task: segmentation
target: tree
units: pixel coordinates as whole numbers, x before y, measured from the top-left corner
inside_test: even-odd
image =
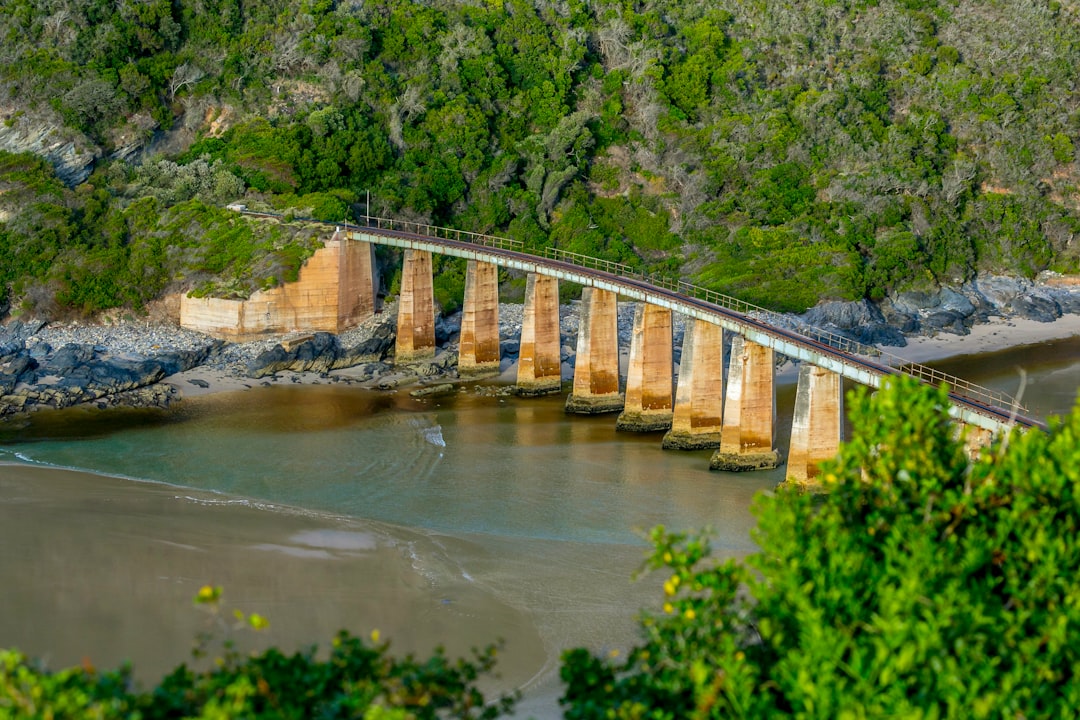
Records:
[[[817,495],[783,489],[756,502],[758,552],[745,563],[710,561],[707,538],[654,530],[649,568],[669,573],[662,612],[642,619],[643,641],[622,660],[595,657],[581,648],[565,654],[562,675],[568,685],[563,700],[567,718],[846,717],[1074,717],[1080,692],[1080,405],[1065,420],[1052,420],[1049,431],[1013,432],[970,461],[947,413],[947,393],[902,378],[890,381],[874,396],[856,392],[849,402],[857,434],[823,470],[827,492]]]

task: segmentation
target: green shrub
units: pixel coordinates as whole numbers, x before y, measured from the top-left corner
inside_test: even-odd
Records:
[[[745,563],[711,560],[707,538],[653,531],[654,550],[647,567],[668,573],[663,609],[641,621],[644,640],[622,660],[596,657],[581,648],[565,654],[561,673],[568,686],[562,701],[568,718],[867,717],[974,718],[1075,717],[1080,689],[1080,407],[1045,431],[1014,432],[970,461],[947,413],[948,394],[897,378],[874,395],[864,391],[851,396],[851,420],[858,433],[823,470],[827,493],[821,496],[784,489],[756,501],[758,552]]]
[[[474,653],[473,659],[449,660],[440,647],[427,659],[392,657],[376,631],[368,642],[343,632],[335,636],[327,658],[318,659],[315,647],[287,656],[275,648],[245,657],[227,639],[206,670],[196,670],[182,664],[146,693],[133,687],[130,668],[105,673],[86,666],[51,673],[14,650],[0,651],[0,718],[73,718],[165,720],[169,718],[273,718],[278,720],[316,718],[381,718],[397,720],[432,720],[436,718],[491,719],[510,712],[516,699],[505,695],[489,703],[475,683],[493,670],[496,654],[494,645]],[[267,624],[261,616],[234,611],[235,622],[227,623],[219,605],[221,589],[207,586],[201,590],[195,601],[209,611],[214,625],[226,631],[247,627],[259,629]],[[207,651],[217,638],[211,633],[201,635],[195,657],[209,656]]]

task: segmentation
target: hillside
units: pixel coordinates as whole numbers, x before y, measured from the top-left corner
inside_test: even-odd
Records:
[[[133,308],[169,288],[238,295],[288,279],[311,250],[313,238],[239,220],[220,208],[232,200],[336,221],[350,212],[409,217],[518,238],[535,247],[553,245],[679,276],[780,310],[802,310],[824,299],[880,299],[893,292],[960,284],[982,271],[1031,277],[1041,271],[1076,272],[1080,264],[1080,196],[1075,146],[1080,136],[1080,10],[1075,3],[1029,0],[810,0],[798,3],[747,1],[431,0],[178,1],[158,0],[9,0],[0,22],[0,148],[16,154],[0,154],[0,309],[54,313]],[[460,283],[460,268],[442,260],[442,289]]]

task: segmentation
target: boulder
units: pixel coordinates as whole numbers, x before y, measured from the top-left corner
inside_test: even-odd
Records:
[[[812,326],[847,337],[863,344],[876,345],[906,346],[906,341],[901,331],[888,323],[880,308],[867,300],[853,302],[829,301],[821,303],[803,314],[802,321]],[[800,330],[796,323],[794,331]]]
[[[300,372],[310,371],[324,373],[332,370],[381,361],[394,346],[394,330],[392,324],[383,324],[376,329],[372,337],[350,348],[343,348],[337,335],[325,332],[318,332],[291,345],[289,350],[282,343],[260,354],[247,365],[247,372],[250,377],[260,378],[285,370]]]
[[[396,329],[392,323],[385,323],[377,328],[370,338],[354,346],[341,351],[334,363],[332,369],[336,369],[377,362],[383,360],[394,346],[396,335]]]
[[[0,342],[0,362],[7,360],[25,351],[25,342],[20,338],[11,338]]]
[[[1062,316],[1061,308],[1054,299],[1041,292],[1035,292],[1028,295],[1015,298],[1012,302],[1011,309],[1017,316],[1041,322],[1051,322]]]
[[[979,276],[972,285],[1000,314],[1004,314],[1011,310],[1014,301],[1029,290],[1031,286],[1025,279],[1003,276]]]
[[[460,332],[461,320],[461,311],[448,316],[437,316],[435,322],[435,338],[436,344],[442,346],[449,342],[451,338]]]

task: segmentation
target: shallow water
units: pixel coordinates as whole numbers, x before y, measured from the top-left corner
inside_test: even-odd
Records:
[[[0,646],[15,645],[58,666],[89,659],[104,667],[131,658],[144,682],[187,657],[191,639],[205,621],[190,599],[205,582],[224,585],[227,605],[267,614],[272,626],[266,637],[243,641],[298,647],[328,640],[339,627],[364,635],[376,627],[400,650],[426,651],[439,642],[457,654],[501,636],[507,640],[498,687],[524,687],[523,715],[557,717],[557,654],[566,647],[619,648],[633,642],[637,609],[657,604],[656,581],[631,581],[646,548],[640,534],[657,523],[676,528],[713,527],[721,554],[740,555],[753,551],[751,497],[776,485],[783,471],[737,475],[707,471],[708,453],[662,452],[658,437],[615,433],[613,417],[566,417],[560,399],[489,398],[467,393],[427,400],[333,385],[274,387],[188,399],[172,412],[78,410],[37,414],[29,424],[0,426],[0,459],[92,471],[139,481],[49,469],[0,467]],[[1026,368],[1025,403],[1037,417],[1070,409],[1080,382],[1080,339],[938,363],[939,368],[1015,393],[1018,364]],[[778,447],[785,451],[794,389],[788,381],[778,390]]]

